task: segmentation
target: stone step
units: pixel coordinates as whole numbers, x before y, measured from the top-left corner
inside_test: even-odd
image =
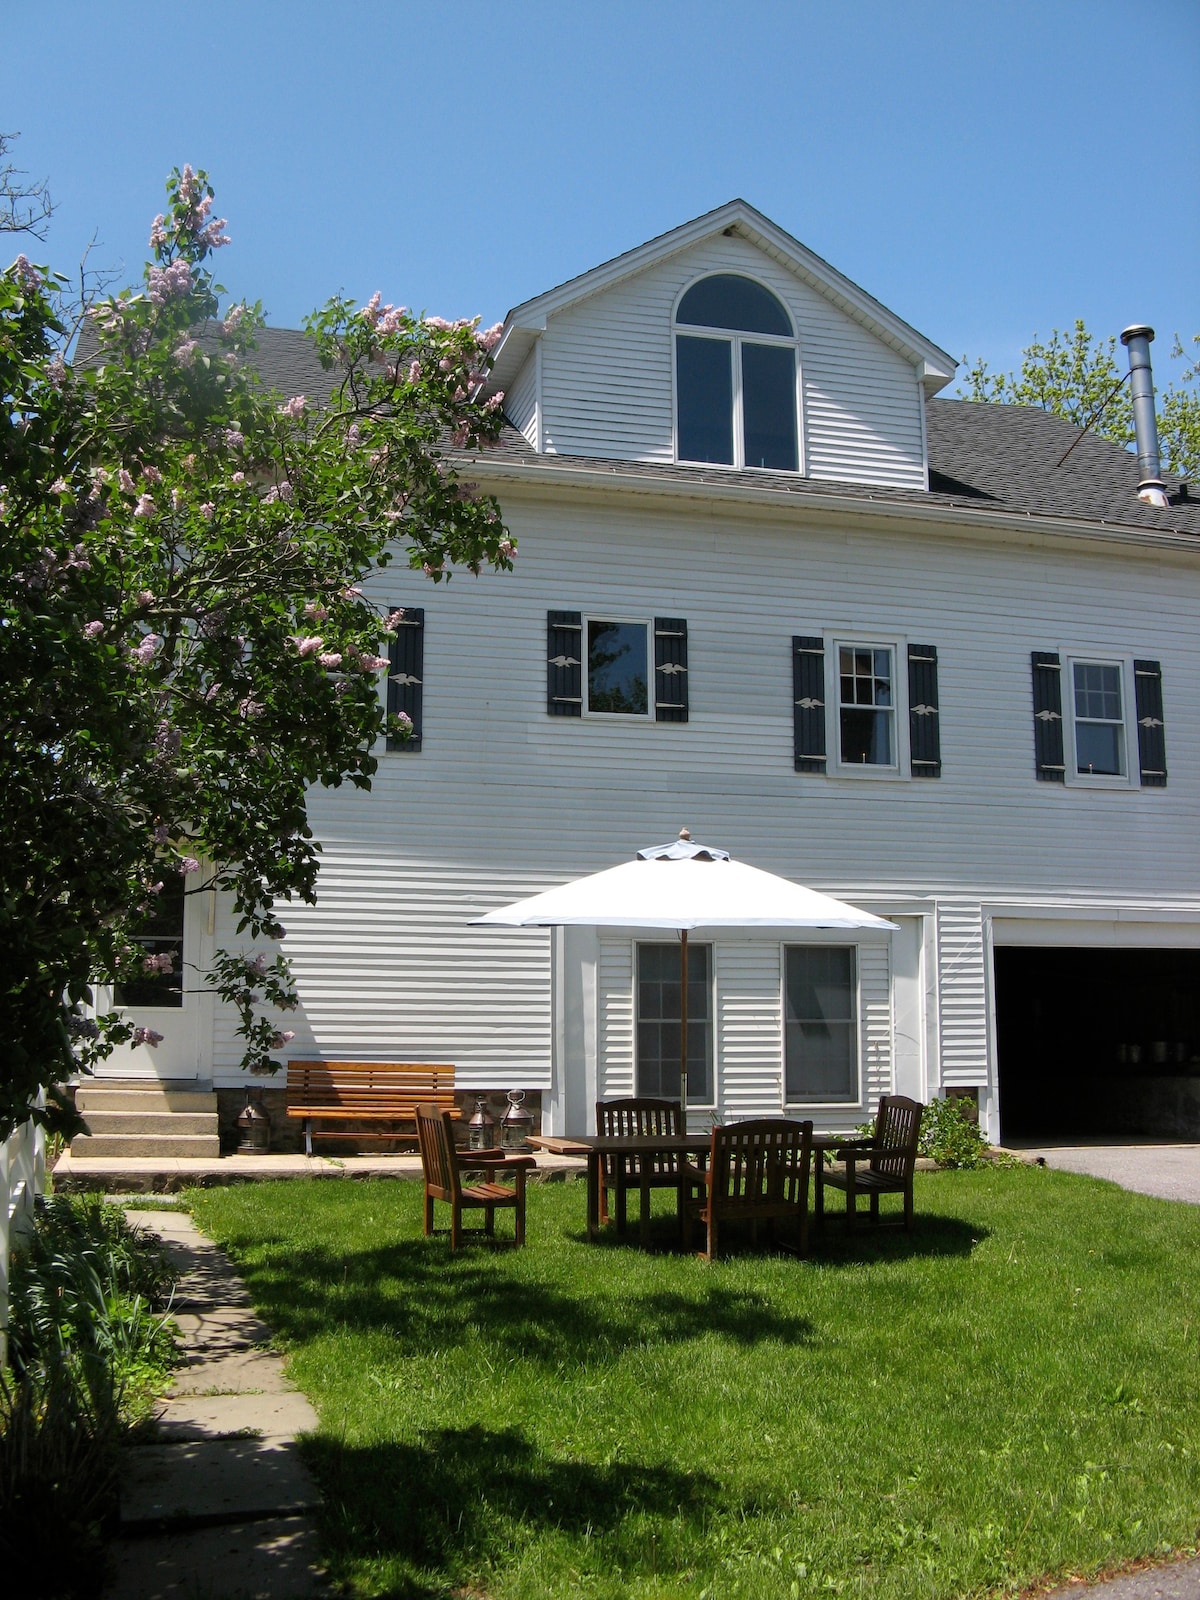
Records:
[[[147,1158],[164,1159],[187,1158],[217,1158],[220,1152],[218,1135],[214,1134],[104,1134],[90,1137],[78,1136],[71,1143],[70,1152],[74,1162],[91,1158]]]
[[[89,1107],[84,1114],[91,1134],[95,1136],[114,1134],[138,1134],[146,1136],[200,1134],[216,1134],[218,1130],[217,1112],[208,1110],[102,1109]]]
[[[85,1114],[90,1110],[154,1110],[192,1112],[202,1111],[216,1113],[217,1097],[214,1092],[189,1085],[165,1082],[138,1083],[127,1081],[100,1082],[88,1081],[78,1085],[76,1092],[76,1107]]]

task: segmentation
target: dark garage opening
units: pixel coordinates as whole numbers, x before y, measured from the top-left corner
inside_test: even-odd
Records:
[[[1136,1135],[1175,1139],[1200,1139],[1200,950],[1000,947],[994,953],[1001,1138],[1005,1141]]]

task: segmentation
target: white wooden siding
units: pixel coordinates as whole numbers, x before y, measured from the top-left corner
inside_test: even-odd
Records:
[[[940,1003],[940,1085],[945,1088],[985,1085],[988,1081],[988,1015],[984,933],[979,902],[947,899],[939,901],[937,919]]]
[[[718,238],[690,248],[628,280],[551,316],[541,340],[544,448],[553,453],[665,462],[674,460],[672,400],[672,314],[679,292],[696,277],[715,270],[753,275],[778,295],[791,313],[799,337],[805,462],[812,477],[879,485],[926,486],[921,392],[915,367],[764,252],[737,236]]]
[[[514,426],[519,429],[533,447],[537,449],[538,439],[537,395],[537,357],[535,351],[527,358],[505,396],[503,411]]]
[[[1109,907],[1113,919],[1165,907],[1199,925],[1200,663],[1200,577],[1194,557],[1048,543],[1013,544],[825,525],[792,510],[772,520],[727,509],[674,511],[617,498],[582,504],[527,495],[504,505],[521,550],[515,572],[430,586],[417,575],[389,568],[375,587],[380,602],[426,607],[425,747],[419,755],[383,752],[372,792],[314,790],[309,810],[325,849],[317,908],[283,908],[303,999],[290,1052],[454,1060],[466,1083],[546,1085],[550,1058],[549,935],[467,927],[481,910],[623,860],[638,846],[671,838],[682,824],[749,861],[860,904],[918,903],[939,915],[936,981],[942,987],[944,1083],[976,1083],[987,1069],[981,906],[1055,906],[1060,917]],[[792,769],[791,637],[827,629],[883,640],[917,640],[938,646],[944,776],[936,781],[803,774]],[[1040,783],[1034,777],[1029,651],[1049,648],[1145,656],[1162,661],[1169,787],[1096,790]],[[545,710],[546,611],[563,608],[688,619],[691,715],[686,725],[549,717]],[[777,952],[757,970],[747,949],[718,950],[720,1029],[730,1072],[722,1091],[731,1114],[754,1104],[780,1057]],[[872,1094],[883,1081],[881,1029],[864,1000],[864,1048]],[[217,1081],[235,1081],[238,1050],[227,1014],[217,1026]],[[614,1046],[607,1070],[619,1073],[618,1012],[609,1010],[604,1026]],[[632,1083],[632,1020],[625,1019],[627,1072]],[[216,943],[238,945],[223,918]]]

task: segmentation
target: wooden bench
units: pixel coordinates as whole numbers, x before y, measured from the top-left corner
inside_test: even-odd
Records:
[[[416,1144],[416,1111],[419,1104],[434,1104],[455,1119],[462,1117],[454,1096],[454,1065],[421,1063],[290,1060],[287,1065],[287,1117],[304,1121],[305,1153],[311,1157],[313,1139],[346,1139],[379,1138]],[[351,1130],[314,1128],[314,1123],[330,1121],[411,1125],[404,1130],[364,1129]]]

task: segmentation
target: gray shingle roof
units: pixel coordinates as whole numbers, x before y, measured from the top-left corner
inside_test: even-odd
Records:
[[[939,505],[1049,515],[1200,535],[1200,500],[1180,499],[1178,480],[1165,475],[1171,503],[1165,511],[1148,506],[1137,499],[1138,471],[1134,457],[1118,445],[1093,435],[1085,435],[1060,465],[1080,430],[1041,409],[933,398],[927,404],[927,431],[930,471],[930,491],[885,488],[677,464],[658,464],[587,457],[537,455],[519,431],[506,424],[492,457],[546,469],[575,465],[614,476],[652,476],[666,482],[736,484],[788,494],[860,495],[873,501]],[[264,382],[288,396],[302,393],[320,404],[329,398],[337,375],[322,369],[307,335],[297,330],[267,328],[260,332],[256,363]]]

